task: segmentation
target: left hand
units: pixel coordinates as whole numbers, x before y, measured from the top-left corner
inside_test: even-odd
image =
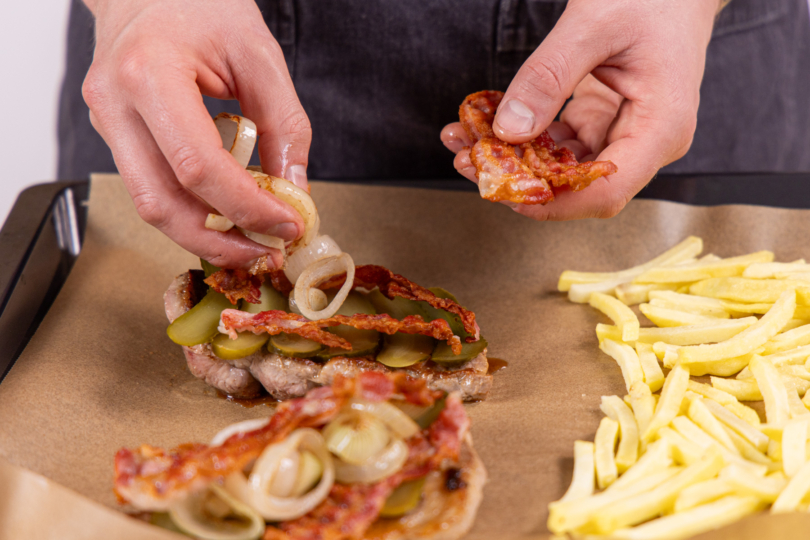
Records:
[[[690,147],[696,126],[700,86],[704,70],[706,50],[719,4],[718,0],[652,0],[641,2],[637,0],[570,0],[564,13],[552,31],[521,68],[506,91],[493,124],[496,136],[509,143],[518,144],[533,140],[546,128],[558,145],[571,149],[579,160],[610,160],[618,166],[618,173],[598,179],[583,191],[555,190],[555,200],[547,205],[516,205],[508,202],[517,212],[537,220],[563,220],[615,216],[660,168],[682,157]],[[442,130],[441,139],[456,156],[454,164],[459,173],[475,182],[475,169],[468,158],[470,142],[459,123],[451,123]],[[571,94],[572,98],[562,113],[560,122],[551,122]]]

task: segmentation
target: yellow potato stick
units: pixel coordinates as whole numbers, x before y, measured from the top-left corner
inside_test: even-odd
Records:
[[[638,304],[648,302],[652,292],[663,291],[673,291],[679,287],[679,284],[643,284],[623,283],[615,288],[616,297],[625,304],[629,306]]]
[[[679,433],[668,427],[663,427],[658,432],[659,441],[666,441],[670,446],[672,455],[676,462],[683,465],[690,465],[700,460],[704,453],[704,448],[689,440]]]
[[[653,415],[656,403],[655,399],[652,395],[649,386],[643,382],[635,382],[631,387],[629,393],[629,400],[638,428],[640,434],[646,430]]]
[[[748,366],[750,359],[754,355],[750,353],[739,357],[713,361],[699,362],[687,364],[685,366],[692,376],[714,375],[725,377],[731,376]]]
[[[652,323],[659,327],[678,327],[698,324],[715,321],[716,318],[686,312],[666,307],[662,307],[649,304],[640,304],[639,309]]]
[[[723,447],[707,433],[699,427],[686,416],[678,416],[671,422],[674,430],[688,440],[696,444],[705,450],[712,448],[720,452],[726,464],[736,464],[750,470],[754,473],[764,475],[767,471],[768,467],[763,465],[750,462],[735,454],[727,450]]]
[[[628,345],[607,339],[600,342],[600,349],[614,359],[620,367],[628,392],[634,383],[644,381],[644,374],[638,356],[633,348]]]
[[[616,279],[597,283],[579,284],[572,285],[568,291],[568,300],[575,303],[588,303],[592,294],[596,293],[611,294],[615,294],[615,288],[628,280]]]
[[[695,257],[701,253],[703,248],[702,239],[691,236],[658,256],[643,264],[617,272],[587,272],[565,271],[561,274],[558,284],[558,291],[567,292],[573,284],[587,284],[619,279],[631,280],[648,268],[675,264]]]
[[[677,364],[666,377],[661,393],[660,399],[656,407],[655,413],[642,437],[646,441],[652,440],[657,430],[669,424],[678,413],[687,388],[689,377],[689,372]]]
[[[722,405],[710,399],[705,399],[703,404],[717,419],[748,441],[760,452],[766,452],[769,438],[763,433],[744,420],[732,413]],[[747,409],[756,414],[753,410],[746,407]]]
[[[687,467],[649,492],[642,493],[606,506],[594,514],[591,522],[596,532],[602,534],[609,534],[618,529],[646,521],[672,508],[677,495],[688,486],[712,478],[718,474],[724,463],[720,453],[710,448],[702,460]]]
[[[776,335],[791,318],[796,305],[796,296],[794,291],[788,291],[783,294],[770,310],[755,324],[731,338],[721,343],[699,345],[684,347],[678,350],[680,360],[683,364],[738,357],[751,352],[764,344],[771,338]]]
[[[765,408],[767,421],[772,424],[778,425],[786,423],[790,418],[790,410],[788,400],[787,388],[779,373],[775,367],[760,357],[755,357],[751,360],[750,368],[755,377],[756,383],[761,393]]]
[[[726,392],[724,392],[706,384],[691,380],[688,382],[688,390],[710,399],[722,405],[737,402],[737,399],[732,395]]]
[[[594,443],[583,441],[575,441],[574,446],[574,464],[572,481],[568,489],[559,502],[574,501],[582,499],[593,495],[595,483]]]
[[[595,293],[590,296],[589,304],[610,318],[619,329],[622,334],[622,341],[634,341],[638,339],[640,325],[638,319],[633,311],[626,305],[616,298],[600,293]]]
[[[678,283],[703,280],[711,278],[737,276],[741,275],[746,267],[754,263],[763,262],[769,262],[773,260],[774,254],[768,251],[762,251],[746,255],[728,258],[717,261],[700,261],[689,264],[678,265],[674,267],[664,267],[652,268],[645,271],[633,280],[634,283]]]
[[[804,417],[810,415],[810,411],[806,407],[799,396],[797,390],[793,388],[787,389],[788,403],[791,419]]]
[[[758,318],[752,316],[740,319],[718,320],[702,324],[679,327],[665,328],[640,328],[638,341],[651,344],[659,342],[682,346],[719,342],[727,340],[743,331],[756,323]],[[598,324],[596,330],[598,340],[611,339],[621,342],[621,334],[617,327],[612,325]]]
[[[776,461],[782,461],[782,447],[781,443],[774,440],[769,441],[768,456],[772,459]]]
[[[553,503],[549,506],[549,518],[547,524],[549,530],[556,534],[561,534],[577,530],[587,523],[596,512],[604,507],[617,502],[651,490],[679,472],[682,468],[668,467],[669,468],[658,469],[644,477],[632,483],[625,485],[622,490],[609,489],[587,498],[574,501],[559,502]]]
[[[810,344],[792,349],[768,355],[763,355],[763,357],[776,367],[784,365],[794,365],[805,364],[810,356]]]
[[[773,303],[761,303],[751,304],[721,300],[722,307],[728,312],[738,316],[741,314],[765,314],[773,305]]]
[[[746,367],[737,374],[735,378],[738,380],[752,379],[753,378],[753,374],[751,373],[750,368],[746,366]]]
[[[684,489],[677,497],[674,508],[675,513],[683,512],[690,509],[716,500],[720,498],[733,493],[734,489],[727,481],[718,479],[712,479],[694,484]]]
[[[775,277],[779,274],[794,272],[810,272],[810,265],[805,264],[804,258],[791,263],[769,262],[771,263],[755,263],[747,267],[741,276],[748,278],[762,279]]]
[[[690,404],[688,410],[688,417],[697,425],[712,437],[727,450],[735,454],[742,455],[724,429],[722,424],[710,411],[705,405],[702,397],[698,396],[690,400]]]
[[[611,537],[617,540],[669,540],[688,537],[719,528],[734,522],[759,510],[762,506],[757,498],[732,495],[691,509],[687,511],[666,516],[656,519],[632,529],[615,531]]]
[[[762,400],[762,395],[755,379],[751,378],[752,379],[737,380],[714,377],[710,378],[712,386],[717,389],[721,390],[732,395],[740,401],[758,401]]]
[[[806,407],[810,408],[810,392],[806,392],[803,397],[802,400],[802,402],[805,406]]]
[[[808,428],[810,428],[810,419],[806,418],[799,418],[791,420],[785,424],[781,437],[783,469],[785,474],[790,478],[796,475],[806,461],[806,445],[808,437]]]
[[[623,400],[617,396],[602,396],[601,409],[609,418],[619,423],[620,440],[615,457],[615,461],[619,474],[623,473],[633,465],[638,460],[639,440],[638,427],[633,413]]]
[[[766,423],[764,423],[759,426],[759,430],[769,438],[773,441],[781,442],[782,435],[784,426],[777,426]]]
[[[801,306],[797,305],[797,311],[794,315],[794,318],[789,321],[785,326],[781,332],[786,332],[795,328],[809,324],[810,324],[810,316],[806,317],[798,318],[796,316],[800,309],[802,310],[809,309],[805,306]],[[797,294],[797,302],[800,300],[800,296],[801,295]]]
[[[739,402],[735,402],[733,403],[725,404],[723,407],[756,429],[761,423],[759,416],[755,410]]]
[[[804,365],[784,365],[776,367],[778,372],[784,376],[796,377],[802,379],[806,380],[810,380],[810,373]]]
[[[647,447],[647,450],[636,463],[636,464],[623,474],[612,484],[607,488],[606,492],[619,491],[626,491],[638,482],[658,471],[671,467],[674,463],[670,454],[670,447],[668,442],[659,440],[654,442]]]
[[[668,291],[651,291],[649,294],[649,302],[654,305],[659,305],[673,308],[709,316],[725,318],[729,317],[727,311],[722,307],[721,300]]]
[[[770,470],[781,469],[781,465],[774,462],[763,453],[758,450],[748,441],[727,426],[723,425],[723,427],[739,452],[745,460],[765,466]]]
[[[600,423],[595,436],[595,447],[594,456],[597,484],[600,489],[604,489],[614,482],[618,476],[618,471],[615,461],[614,452],[619,428],[619,424],[609,418],[603,418]]]
[[[764,344],[765,349],[764,352],[767,356],[776,353],[790,350],[803,346],[810,345],[810,325],[804,325],[774,336],[770,340]]]
[[[656,392],[661,389],[664,381],[664,375],[651,345],[644,343],[636,342],[635,349],[639,359],[644,376],[644,381],[649,387],[652,392]]]
[[[730,464],[719,473],[719,478],[728,482],[734,487],[736,492],[740,494],[753,496],[765,502],[774,502],[787,484],[787,480],[783,477],[777,476],[761,476],[754,474],[747,469],[734,464]]]
[[[722,309],[716,310],[711,308],[707,309],[697,306],[693,306],[682,304],[671,303],[665,300],[651,299],[648,305],[660,308],[665,308],[675,310],[713,319],[727,319],[731,318],[731,314],[729,312]]]
[[[773,504],[771,508],[771,513],[777,514],[795,511],[804,497],[810,492],[810,462],[805,462],[802,466],[791,478],[787,485]]]
[[[775,303],[783,293],[789,291],[808,287],[808,283],[794,280],[761,280],[736,277],[712,278],[697,282],[689,287],[690,294],[744,303]],[[801,305],[807,305],[804,301],[800,300]]]

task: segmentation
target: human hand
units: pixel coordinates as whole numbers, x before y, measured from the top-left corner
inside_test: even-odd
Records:
[[[293,241],[303,233],[303,219],[294,209],[261,188],[223,147],[219,134],[202,101],[202,94],[221,99],[238,99],[244,115],[255,122],[259,136],[259,153],[264,171],[306,188],[306,166],[311,137],[309,120],[298,100],[280,48],[265,24],[254,0],[126,0],[85,0],[96,18],[96,45],[93,63],[82,87],[93,125],[111,148],[117,167],[141,217],[181,246],[217,266],[233,268],[249,267],[254,260],[267,255],[269,265],[280,267],[282,253],[250,241],[235,229],[225,233],[204,229],[206,215],[214,210],[245,229]]]
[[[547,205],[510,205],[518,212],[537,220],[560,220],[614,216],[652,178],[659,168],[682,157],[690,147],[695,128],[706,50],[719,4],[717,0],[685,0],[680,2],[623,0],[570,0],[564,13],[550,34],[524,64],[511,83],[499,107],[492,127],[497,137],[514,145],[534,139],[546,128],[559,146],[570,148],[579,160],[613,161],[618,167],[618,173],[595,181],[584,191],[555,190],[555,200]],[[441,138],[445,145],[457,154],[453,164],[462,175],[475,182],[475,170],[464,147],[471,143],[458,122],[443,128]],[[573,98],[562,111],[561,122],[551,122],[571,94]]]

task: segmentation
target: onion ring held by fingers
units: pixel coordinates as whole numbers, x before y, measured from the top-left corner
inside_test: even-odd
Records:
[[[293,295],[296,304],[302,315],[311,320],[325,319],[333,316],[339,309],[353,287],[355,268],[352,258],[346,252],[339,255],[321,259],[310,265],[302,272],[295,284]],[[326,308],[316,311],[312,309],[311,300],[309,290],[316,287],[321,283],[333,277],[345,273],[347,278],[331,302]]]

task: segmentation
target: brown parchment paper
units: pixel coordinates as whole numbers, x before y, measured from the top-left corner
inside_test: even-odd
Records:
[[[469,406],[475,443],[491,477],[470,538],[546,538],[547,504],[561,496],[571,478],[574,439],[592,440],[600,418],[600,396],[626,393],[620,371],[613,361],[598,350],[594,329],[602,316],[586,306],[571,304],[556,289],[557,276],[564,269],[615,271],[647,260],[691,234],[705,238],[705,250],[725,257],[768,248],[785,261],[810,256],[810,212],[742,206],[702,208],[656,201],[634,201],[615,219],[538,224],[470,193],[339,185],[315,182],[312,188],[324,228],[358,264],[379,263],[425,286],[440,285],[452,291],[477,314],[482,333],[490,342],[490,356],[506,359],[510,367],[497,374],[490,400]],[[139,219],[119,177],[97,175],[92,182],[89,223],[84,248],[65,286],[31,342],[0,387],[0,526],[1,538],[146,538],[144,526],[113,514],[105,507],[118,508],[112,491],[113,457],[118,448],[146,443],[161,446],[207,440],[226,424],[271,413],[266,406],[247,408],[221,399],[188,372],[181,349],[166,338],[162,296],[173,277],[199,262]],[[715,538],[805,538],[810,516],[756,517],[708,536]],[[2,458],[62,485],[68,490],[3,462]],[[34,525],[39,533],[11,534]]]

